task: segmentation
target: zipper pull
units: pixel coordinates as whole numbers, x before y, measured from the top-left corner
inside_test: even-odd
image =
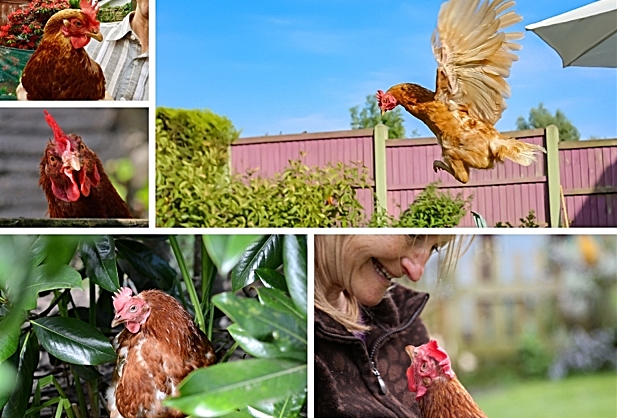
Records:
[[[372,371],[373,373],[377,378],[380,388],[382,394],[385,395],[387,394],[387,388],[385,384],[385,383],[381,377],[379,372],[376,367],[374,362],[371,362],[372,366]]]

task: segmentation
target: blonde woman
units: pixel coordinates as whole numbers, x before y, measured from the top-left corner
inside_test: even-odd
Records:
[[[428,342],[428,334],[420,315],[430,296],[393,283],[391,279],[404,276],[415,282],[422,277],[425,265],[433,253],[439,252],[442,266],[450,266],[459,255],[461,239],[443,235],[422,235],[418,236],[400,235],[316,235],[315,243],[315,416],[368,417],[422,417],[412,393],[408,390],[405,372],[409,365],[409,358],[404,349],[407,344],[419,345]]]

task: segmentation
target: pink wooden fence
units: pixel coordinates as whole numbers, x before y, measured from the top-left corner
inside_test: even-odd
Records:
[[[291,159],[301,159],[308,166],[323,166],[327,164],[359,162],[368,168],[372,177],[386,176],[387,191],[382,195],[389,213],[397,215],[411,204],[416,196],[431,182],[441,180],[440,187],[454,195],[462,193],[463,197],[473,196],[471,210],[481,214],[491,227],[500,221],[516,225],[534,209],[538,224],[557,226],[563,216],[560,205],[565,200],[565,214],[571,226],[582,227],[617,227],[617,140],[583,141],[557,143],[556,131],[547,145],[547,130],[541,129],[506,133],[512,137],[549,148],[550,155],[540,155],[537,161],[527,168],[508,161],[491,170],[472,170],[469,182],[463,186],[445,172],[433,173],[432,162],[440,157],[440,150],[435,138],[385,140],[385,164],[381,167],[376,149],[380,143],[374,136],[372,129],[247,138],[237,140],[231,147],[231,162],[234,173],[258,170],[259,175],[268,176],[283,170]],[[359,199],[370,214],[373,208],[372,190],[359,193]],[[470,213],[459,226],[475,226]]]
[[[595,140],[591,141],[563,142],[559,144],[560,177],[566,204],[567,216],[573,227],[617,227],[617,140]]]
[[[493,170],[471,170],[470,180],[466,185],[462,185],[449,174],[442,171],[435,173],[433,169],[433,161],[441,158],[441,151],[435,138],[411,139],[391,140],[386,143],[387,176],[388,190],[387,196],[388,212],[397,216],[412,203],[417,195],[431,182],[440,181],[439,187],[446,190],[453,196],[459,194],[466,198],[473,194],[471,210],[481,214],[491,227],[498,222],[510,221],[514,226],[520,223],[519,219],[527,216],[530,210],[534,210],[539,224],[544,225],[548,224],[547,182],[545,156],[541,155],[536,162],[526,168],[508,160],[503,164],[497,164]],[[506,134],[529,143],[544,145],[543,130],[532,131],[510,132]],[[472,216],[468,215],[458,225],[468,227],[475,226]]]

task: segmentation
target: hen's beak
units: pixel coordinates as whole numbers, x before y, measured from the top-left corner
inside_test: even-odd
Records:
[[[95,29],[91,31],[86,33],[86,37],[87,36],[96,40],[100,42],[102,42],[103,38],[102,34],[100,33],[98,29]]]
[[[386,112],[384,109],[381,109],[381,115],[383,116]]]
[[[111,328],[114,328],[119,325],[125,322],[125,320],[118,315],[116,315],[112,321],[111,324]]]
[[[69,167],[75,171],[79,171],[81,167],[79,156],[76,152],[65,151],[62,156],[63,166],[64,167]]]
[[[415,348],[413,345],[409,345],[405,347],[405,350],[409,356],[412,362],[415,356]]]

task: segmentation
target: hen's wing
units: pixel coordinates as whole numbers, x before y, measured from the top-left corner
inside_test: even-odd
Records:
[[[510,97],[510,87],[504,79],[509,76],[512,63],[519,58],[511,52],[522,48],[519,44],[511,42],[523,38],[522,32],[504,33],[503,30],[521,21],[522,17],[513,11],[506,11],[516,3],[508,0],[481,1],[477,0],[451,0],[442,4],[438,17],[437,27],[432,36],[433,52],[438,63],[437,76],[436,99],[445,103],[452,102],[468,110],[471,116],[493,125],[498,121],[506,107],[505,98]]]

